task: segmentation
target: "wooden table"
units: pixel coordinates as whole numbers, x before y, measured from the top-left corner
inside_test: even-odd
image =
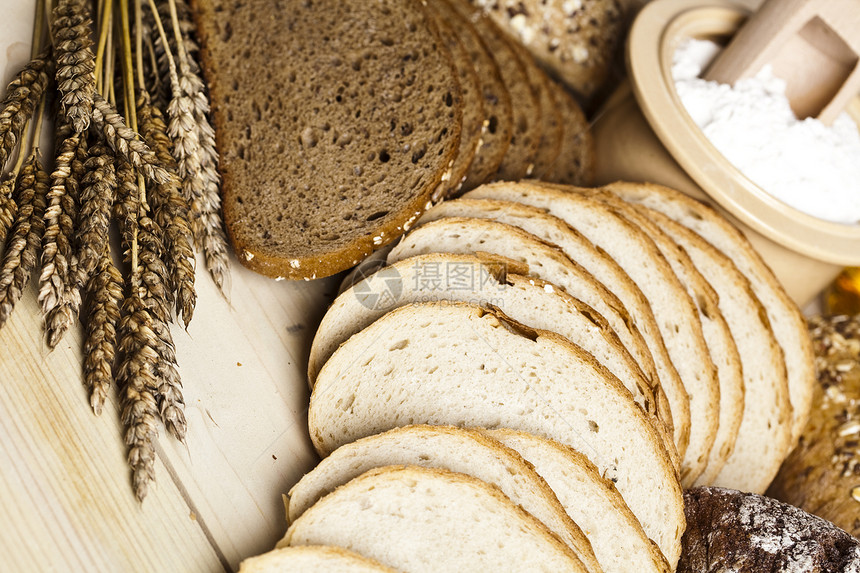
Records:
[[[160,429],[156,482],[142,505],[133,497],[115,394],[100,417],[93,415],[82,380],[82,331],[76,328],[51,353],[45,345],[34,285],[27,291],[0,334],[0,554],[6,571],[166,571],[209,572],[235,569],[243,558],[268,550],[286,530],[282,496],[317,460],[306,431],[308,391],[305,373],[310,339],[337,285],[330,280],[307,282],[276,282],[247,271],[233,259],[230,304],[220,296],[198,260],[197,287],[199,299],[190,329],[173,328],[186,402],[187,441],[181,444]],[[0,21],[0,68],[3,72],[3,86],[28,59],[33,7],[30,2],[0,1],[4,14]]]

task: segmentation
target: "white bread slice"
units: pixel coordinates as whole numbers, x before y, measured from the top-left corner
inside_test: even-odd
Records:
[[[498,312],[459,303],[440,304],[426,303],[393,310],[345,342],[323,366],[311,396],[308,418],[311,439],[322,457],[348,442],[399,426],[420,423],[492,428],[507,427],[550,437],[574,447],[590,458],[605,477],[612,479],[650,538],[657,542],[670,564],[677,563],[684,524],[681,490],[674,467],[654,427],[620,382],[591,356],[557,334],[529,329]]]
[[[709,484],[762,494],[775,476],[790,447],[791,410],[784,357],[770,327],[765,310],[754,293],[748,281],[730,259],[689,229],[656,211],[647,209],[648,216],[683,246],[720,295],[720,307],[736,340],[743,366],[745,393],[745,409],[733,451],[719,472],[709,479]]]
[[[587,270],[621,301],[632,315],[642,316],[640,322],[650,321],[649,330],[658,331],[647,302],[639,289],[615,261],[599,250],[583,236],[561,220],[533,207],[507,201],[463,198],[441,204],[424,213],[416,225],[447,217],[470,217],[488,219],[515,226],[559,248],[571,259]],[[657,416],[671,433],[674,427],[671,408],[658,376],[650,380],[651,391],[657,401]]]
[[[686,291],[659,250],[650,238],[596,199],[572,191],[580,188],[528,183],[497,183],[483,186],[471,192],[469,196],[514,201],[544,209],[571,225],[614,259],[623,268],[644,294],[653,311],[668,354],[680,377],[688,396],[691,421],[689,442],[682,459],[681,478],[684,483],[692,483],[705,468],[718,426],[719,386],[715,368],[708,352],[697,311]],[[671,401],[670,388],[663,386]]]
[[[396,573],[396,571],[373,560],[339,547],[311,545],[307,546],[282,547],[257,556],[251,557],[241,561],[239,573],[318,573],[322,571],[329,573]]]
[[[326,494],[373,468],[396,465],[438,468],[472,476],[496,487],[512,501],[534,516],[573,550],[589,571],[602,571],[589,541],[568,514],[546,482],[518,453],[476,430],[449,426],[412,425],[369,436],[339,447],[302,478],[289,492],[288,518],[291,523]]]
[[[720,393],[718,429],[705,471],[697,479],[695,483],[681,483],[686,487],[697,485],[709,485],[721,469],[734,447],[744,410],[744,385],[742,365],[737,346],[726,321],[719,307],[719,296],[699,271],[683,247],[665,232],[643,212],[638,211],[643,208],[624,201],[614,194],[601,191],[594,196],[612,206],[622,216],[651,237],[687,290],[698,311],[709,353],[717,369]]]
[[[611,481],[601,477],[596,467],[585,456],[573,449],[558,442],[523,432],[507,429],[496,429],[483,432],[522,455],[548,483],[572,518],[579,523],[591,542],[598,559],[606,573],[641,573],[656,571],[667,573],[671,571],[668,563],[659,549],[645,534],[644,530]]]
[[[500,307],[509,317],[532,328],[551,331],[567,338],[594,356],[624,383],[640,407],[650,414],[655,414],[655,400],[649,383],[630,354],[607,322],[597,311],[550,283],[513,273],[528,273],[528,266],[503,257],[477,256],[447,253],[434,253],[404,259],[369,277],[340,294],[323,317],[312,344],[309,360],[309,379],[312,387],[319,370],[341,343],[394,308],[419,302],[456,301]],[[396,290],[396,295],[383,299],[384,293]]]
[[[637,184],[620,182],[606,186],[609,190],[632,202],[641,203],[664,214],[692,230],[728,256],[742,273],[748,278],[754,292],[767,311],[767,316],[777,340],[784,353],[788,375],[788,385],[792,410],[792,445],[796,443],[809,418],[816,378],[812,343],[807,331],[805,319],[797,305],[793,302],[768,266],[742,233],[713,208],[672,189],[654,184]]]
[[[350,481],[319,501],[290,526],[280,545],[336,545],[375,559],[405,573],[417,573],[445,571],[482,571],[505,572],[535,571],[556,572],[582,572],[586,570],[574,553],[533,516],[512,502],[496,488],[471,476],[434,468],[391,466],[371,470]]]

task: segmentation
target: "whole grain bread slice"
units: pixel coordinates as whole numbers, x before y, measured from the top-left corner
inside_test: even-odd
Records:
[[[483,571],[514,572],[529,570],[583,572],[587,571],[572,551],[535,518],[515,504],[496,488],[471,476],[434,468],[390,466],[371,470],[350,481],[319,501],[290,526],[280,545],[327,544],[341,546],[375,559],[398,570],[416,573],[446,571]]]
[[[372,435],[342,446],[333,452],[302,478],[289,492],[288,521],[293,523],[310,507],[328,493],[373,468],[389,466],[415,466],[443,469],[472,476],[496,487],[513,502],[534,516],[573,550],[589,571],[601,571],[589,541],[567,513],[543,478],[515,451],[476,430],[448,426],[411,425]]]
[[[655,429],[618,380],[586,352],[554,333],[532,330],[497,312],[459,303],[442,306],[431,303],[411,305],[390,312],[344,343],[323,367],[311,396],[308,419],[311,439],[323,457],[345,443],[392,428],[417,423],[494,428],[507,427],[553,438],[584,453],[615,485],[650,537],[660,546],[671,565],[677,562],[684,525],[680,486],[673,465]]]
[[[396,573],[395,570],[383,565],[376,561],[339,547],[316,545],[283,547],[243,560],[240,565],[239,573],[314,573],[322,571],[329,573]]]
[[[633,358],[605,319],[591,307],[572,297],[555,285],[514,272],[528,273],[528,266],[506,258],[445,253],[435,253],[403,259],[361,281],[343,293],[334,301],[321,322],[313,341],[309,359],[309,381],[312,389],[319,370],[340,344],[394,308],[421,302],[440,302],[458,301],[501,308],[509,317],[532,328],[555,332],[586,350],[622,381],[640,407],[651,416],[655,416],[655,401],[651,387]],[[669,453],[675,453],[673,443],[662,434]]]
[[[511,39],[487,16],[470,5],[467,0],[444,0],[449,2],[462,16],[474,25],[496,62],[502,79],[513,104],[513,130],[509,147],[494,178],[506,180],[519,180],[531,174],[541,137],[541,101],[534,91],[527,75],[525,65],[512,45]]]
[[[224,193],[223,211],[228,233],[240,260],[253,270],[272,277],[306,279],[327,276],[348,268],[395,237],[429,204],[430,196],[451,166],[459,146],[463,107],[455,67],[435,24],[420,2],[409,0],[292,2],[200,0],[194,2],[204,70],[210,91]]]
[[[588,121],[580,106],[566,90],[553,82],[551,88],[555,94],[562,117],[564,131],[559,153],[554,163],[542,179],[548,181],[578,185],[588,185],[592,184],[596,167],[595,158],[594,142]]]
[[[583,101],[589,100],[608,77],[616,48],[620,45],[623,35],[623,20],[619,4],[616,0],[579,0],[573,1],[547,0],[472,0],[473,3],[485,9],[499,25],[513,33],[548,71],[578,94]]]
[[[579,452],[554,440],[510,429],[482,430],[487,435],[516,451],[546,480],[574,521],[581,522],[593,547],[598,560],[606,573],[642,573],[649,571],[670,572],[671,568],[656,544],[647,537],[640,522],[630,510],[611,480],[603,478],[595,465]]]
[[[629,201],[643,204],[666,215],[692,230],[728,256],[748,279],[757,297],[764,306],[775,336],[784,353],[788,376],[788,383],[792,412],[792,444],[794,444],[808,420],[816,377],[812,344],[807,332],[805,320],[797,304],[792,301],[767,265],[745,236],[714,209],[679,192],[659,185],[618,182],[606,187]]]
[[[717,432],[719,387],[715,368],[709,354],[695,306],[670,266],[651,239],[594,197],[589,197],[590,190],[569,186],[556,186],[544,183],[500,183],[486,185],[469,196],[515,201],[541,208],[567,222],[613,258],[638,286],[650,304],[671,362],[675,367],[688,394],[691,421],[689,442],[682,459],[681,478],[684,483],[691,483],[704,469]],[[669,400],[673,399],[670,389],[664,385]]]
[[[491,220],[515,226],[557,247],[574,262],[580,265],[596,278],[623,303],[630,314],[637,314],[638,321],[654,320],[647,303],[639,289],[613,259],[598,249],[582,235],[558,218],[548,214],[543,210],[518,203],[465,197],[436,206],[424,213],[416,225],[448,217],[471,217]],[[656,415],[671,437],[674,426],[671,407],[659,379],[656,375],[649,380],[651,393],[656,400],[655,407],[647,410]],[[653,323],[650,328],[655,331],[658,327]]]

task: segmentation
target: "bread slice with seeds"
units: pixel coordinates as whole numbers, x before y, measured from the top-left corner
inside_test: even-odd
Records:
[[[471,571],[517,572],[529,570],[579,573],[587,571],[575,554],[534,517],[515,504],[496,488],[470,476],[439,469],[415,467],[391,466],[371,470],[350,481],[319,501],[291,525],[280,545],[330,544],[347,548],[404,572]]]
[[[658,543],[671,565],[677,562],[683,525],[681,491],[673,465],[653,425],[617,379],[590,355],[557,334],[529,329],[502,314],[459,303],[442,306],[433,303],[411,305],[390,312],[344,343],[323,367],[311,397],[308,418],[312,442],[323,457],[345,443],[393,428],[415,423],[494,428],[506,427],[552,438],[580,450],[613,482],[652,540]]]
[[[462,105],[456,70],[436,26],[420,2],[409,0],[288,2],[200,0],[195,3],[203,66],[208,83],[223,177],[224,218],[231,241],[241,261],[255,271],[274,277],[308,279],[330,275],[348,268],[403,232],[404,227],[428,206],[431,195],[451,166],[458,148],[462,119]]]
[[[239,573],[282,573],[288,571],[292,573],[316,573],[323,571],[330,573],[396,573],[395,570],[383,565],[376,561],[339,547],[315,545],[287,547],[275,549],[266,553],[243,560],[240,566]]]
[[[476,430],[446,426],[413,425],[394,429],[343,445],[323,460],[289,491],[288,519],[292,523],[321,498],[338,487],[374,468],[400,465],[443,469],[472,476],[496,487],[513,502],[524,509],[546,526],[573,550],[589,571],[601,571],[590,544],[580,529],[567,513],[543,478],[515,451]]]

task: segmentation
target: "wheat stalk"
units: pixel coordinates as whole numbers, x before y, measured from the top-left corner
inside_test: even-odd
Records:
[[[92,51],[90,8],[88,0],[60,0],[53,13],[52,31],[57,65],[56,75],[57,88],[61,95],[60,102],[68,119],[77,133],[83,133],[88,128],[92,118],[95,89],[95,57]]]
[[[24,163],[16,184],[18,210],[7,241],[0,270],[0,328],[5,324],[28,282],[32,271],[36,266],[39,247],[44,230],[43,215],[45,208],[45,199],[50,179],[41,166],[38,148],[35,146]]]
[[[50,57],[49,49],[27,64],[8,85],[5,98],[0,105],[0,170],[5,165],[12,151],[16,146],[27,123],[34,113],[36,106],[49,83],[53,63]]]
[[[78,271],[77,284],[86,285],[98,263],[107,244],[111,210],[116,197],[117,179],[114,156],[104,144],[94,144],[89,149],[88,158],[84,164],[86,172],[82,181],[81,200],[78,221],[79,237],[78,258]]]
[[[89,308],[85,322],[84,361],[83,365],[85,384],[89,389],[91,407],[96,414],[100,415],[113,379],[112,368],[116,352],[116,331],[120,316],[120,307],[123,297],[123,289],[122,276],[112,262],[109,249],[106,245],[95,272],[86,287]]]

